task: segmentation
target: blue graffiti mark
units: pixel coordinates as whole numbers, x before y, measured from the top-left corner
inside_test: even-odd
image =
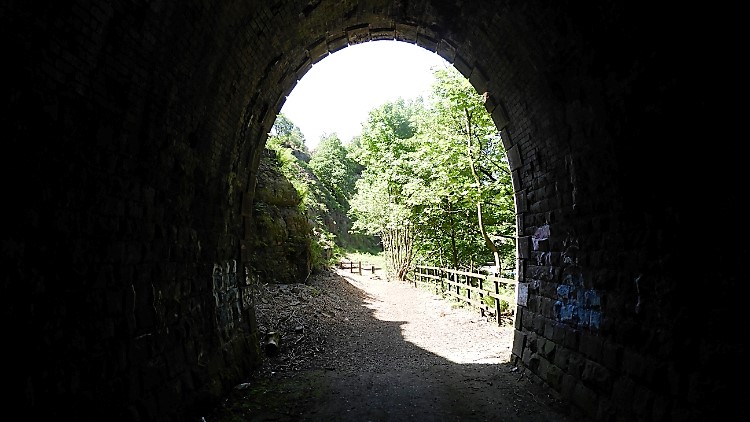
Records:
[[[563,305],[561,308],[560,316],[560,320],[563,321],[573,321],[576,316],[577,316],[577,307],[573,305]]]
[[[578,311],[579,316],[578,321],[579,322],[584,326],[588,325],[588,321],[590,320],[590,310],[584,307],[580,307],[579,306]]]
[[[600,298],[597,292],[592,289],[585,292],[584,293],[584,302],[585,306],[590,307],[599,307],[601,303]]]
[[[564,277],[564,284],[557,285],[556,292],[558,297],[554,305],[554,310],[557,320],[559,321],[596,329],[600,329],[602,315],[600,310],[601,304],[601,296],[596,290],[592,289],[585,290],[583,283],[583,277],[580,275],[569,274]]]
[[[592,311],[590,320],[589,324],[592,328],[599,329],[601,325],[601,312],[596,311]]]
[[[571,274],[567,274],[564,278],[564,282],[570,286],[583,287],[583,276],[581,275]]]

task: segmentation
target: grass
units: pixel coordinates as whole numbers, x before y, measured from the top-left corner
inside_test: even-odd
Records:
[[[345,259],[354,262],[360,262],[364,265],[375,265],[376,268],[381,269],[385,269],[385,258],[382,252],[376,254],[372,254],[364,252],[347,252],[345,255]]]

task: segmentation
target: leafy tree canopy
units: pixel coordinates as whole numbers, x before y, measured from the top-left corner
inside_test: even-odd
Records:
[[[514,265],[515,216],[510,173],[497,129],[484,105],[485,96],[478,93],[465,78],[452,68],[435,70],[435,81],[430,98],[410,101],[401,99],[385,104],[371,111],[358,143],[353,146],[351,155],[365,167],[355,193],[351,201],[351,213],[355,228],[373,234],[383,234],[396,227],[409,227],[406,231],[412,238],[415,259],[431,264],[468,267],[495,260],[492,255],[497,253],[507,268]]]
[[[301,131],[288,117],[283,114],[279,114],[272,127],[269,139],[269,142],[288,148],[295,149],[307,153],[309,152],[305,143],[305,138]]]

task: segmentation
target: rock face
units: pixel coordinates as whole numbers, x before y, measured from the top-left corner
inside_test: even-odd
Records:
[[[311,228],[301,207],[301,199],[294,187],[279,170],[279,164],[273,151],[266,149],[260,161],[257,180],[252,222],[250,229],[253,240],[251,254],[256,265],[255,270],[263,283],[300,283],[305,281],[311,272]]]

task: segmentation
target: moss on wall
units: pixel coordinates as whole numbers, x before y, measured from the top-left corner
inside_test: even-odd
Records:
[[[268,283],[287,283],[304,282],[311,271],[311,228],[306,217],[299,208],[301,200],[294,187],[282,173],[273,153],[266,149],[261,157],[258,172],[251,231],[251,255],[261,282]]]

